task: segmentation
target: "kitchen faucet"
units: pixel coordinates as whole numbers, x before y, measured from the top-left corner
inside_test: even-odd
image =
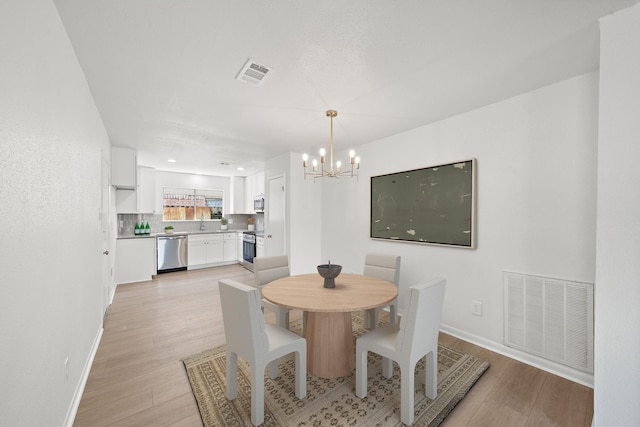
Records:
[[[204,219],[203,213],[201,213],[200,230],[200,231],[204,231],[205,228]]]

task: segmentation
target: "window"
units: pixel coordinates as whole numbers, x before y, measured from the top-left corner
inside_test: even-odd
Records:
[[[183,221],[218,220],[222,217],[223,209],[223,190],[217,190],[173,188],[165,187],[163,190],[163,221]]]

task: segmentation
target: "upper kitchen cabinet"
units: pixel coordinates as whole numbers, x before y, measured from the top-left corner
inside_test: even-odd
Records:
[[[257,195],[264,195],[265,181],[265,176],[263,172],[255,175],[245,177],[245,204],[247,208],[246,212],[251,213],[256,213],[254,206],[254,201]]]
[[[135,150],[126,148],[116,147],[112,147],[111,169],[111,185],[117,189],[135,190],[137,186],[137,154]]]
[[[153,167],[138,167],[138,180],[139,184],[138,189],[138,207],[140,213],[155,213],[156,205],[155,206],[156,194],[156,171]]]
[[[137,167],[137,179],[138,185],[132,190],[117,189],[116,194],[116,209],[117,213],[155,213],[156,206],[155,202],[156,198],[156,170],[151,167]]]
[[[231,194],[230,209],[229,213],[234,214],[244,214],[249,213],[249,209],[248,211],[245,200],[245,177],[231,177]]]

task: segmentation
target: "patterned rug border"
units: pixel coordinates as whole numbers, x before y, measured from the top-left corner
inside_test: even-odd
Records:
[[[226,356],[226,346],[222,345],[182,359],[204,426],[208,427],[218,425],[243,425],[250,421],[250,409],[249,402],[242,402],[242,387],[250,391],[250,380],[243,381],[243,376],[248,376],[249,366],[239,357],[239,391],[238,398],[232,402],[225,400],[226,383],[224,379]],[[489,367],[489,363],[478,358],[439,344],[439,358],[454,360],[453,364],[444,371],[438,371],[438,395],[433,401],[425,397],[415,396],[415,426],[437,427],[447,417]],[[281,370],[280,380],[271,380],[265,375],[266,381],[279,382],[276,387],[269,388],[265,382],[265,419],[264,426],[288,426],[292,424],[288,416],[271,410],[276,404],[268,400],[274,398],[291,413],[308,404],[311,423],[300,420],[299,425],[335,425],[336,420],[328,418],[331,414],[329,408],[337,405],[338,409],[349,406],[335,400],[326,404],[319,404],[325,399],[331,400],[331,392],[316,401],[299,400],[293,396],[292,382],[293,356],[281,358],[279,365]],[[349,389],[344,383],[354,384],[355,371],[349,376],[333,380],[327,380],[307,375],[308,395],[314,386],[330,388],[347,387],[344,393],[340,397],[355,406],[361,405],[370,411],[374,403],[368,403],[369,399],[375,400],[386,399],[383,392],[376,398],[376,390],[372,390],[372,382],[381,389],[386,381],[375,364],[380,357],[369,352],[369,395],[364,401],[356,397],[354,388]],[[381,408],[372,411],[380,414],[382,419],[375,425],[384,426],[402,426],[399,417],[399,403],[392,408],[393,402],[387,402]],[[206,376],[214,376],[217,381],[216,385],[205,381],[206,388],[200,387],[198,375],[193,371],[199,366]],[[358,421],[358,415],[354,414],[337,425],[372,425],[370,420],[363,424]],[[354,313],[354,335],[357,327],[362,325],[361,313]],[[392,387],[391,391],[385,389],[386,394],[397,391],[399,385],[387,383],[387,388]],[[222,372],[222,378],[216,377],[208,362]],[[399,382],[397,364],[391,381]],[[301,329],[300,321],[292,322],[292,329]],[[315,405],[317,410],[322,410],[318,415],[312,410]],[[220,415],[224,415],[224,423],[220,424]],[[286,387],[283,381],[287,381],[291,387]],[[418,377],[416,377],[416,389],[418,389]],[[376,375],[375,381],[371,379],[371,375]],[[220,408],[224,409],[225,414],[221,414]],[[279,421],[279,417],[288,418]],[[351,394],[345,399],[345,394]]]

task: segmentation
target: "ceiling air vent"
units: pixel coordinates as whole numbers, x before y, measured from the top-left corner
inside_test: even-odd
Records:
[[[251,84],[255,86],[260,86],[272,71],[268,66],[258,63],[251,59],[248,60],[235,78],[239,80]]]

